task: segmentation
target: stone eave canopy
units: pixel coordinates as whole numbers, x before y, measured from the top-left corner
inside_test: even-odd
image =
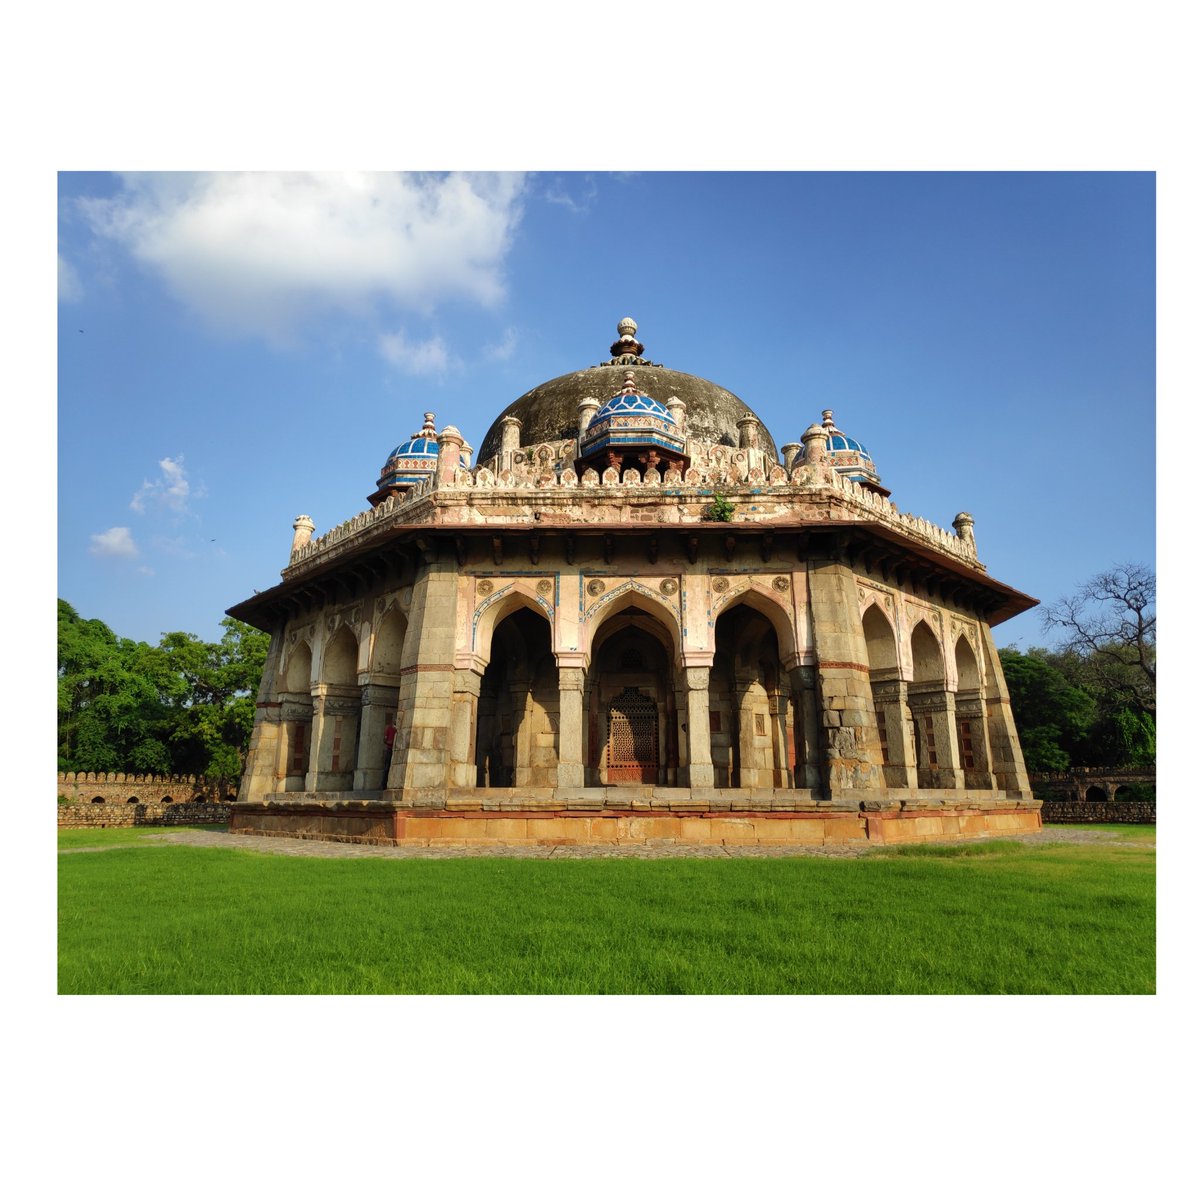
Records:
[[[580,523],[542,520],[502,526],[414,524],[383,529],[340,554],[314,562],[273,587],[228,608],[227,614],[265,631],[273,630],[287,615],[329,602],[350,601],[373,582],[399,572],[418,557],[451,554],[465,564],[467,544],[483,541],[499,571],[505,558],[535,563],[549,548],[543,538],[568,538],[568,561],[575,559],[574,544],[585,539],[653,543],[654,558],[675,539],[680,539],[689,558],[695,562],[700,538],[718,538],[728,560],[738,545],[754,544],[762,558],[826,556],[880,570],[900,580],[916,581],[978,609],[993,626],[1036,606],[1039,601],[1004,584],[959,559],[881,525],[861,521],[705,522],[631,527],[628,523]]]

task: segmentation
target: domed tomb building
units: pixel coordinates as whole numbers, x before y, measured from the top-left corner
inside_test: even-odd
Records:
[[[232,831],[402,843],[591,842],[809,843],[963,837],[1039,829],[1041,804],[1032,796],[990,627],[1035,605],[1035,600],[991,578],[978,557],[971,515],[959,512],[950,531],[898,510],[863,444],[836,427],[830,409],[777,451],[772,435],[743,400],[711,382],[647,361],[633,320],[622,319],[608,361],[536,386],[502,412],[484,436],[476,464],[460,431],[426,413],[423,428],[389,453],[363,512],[319,537],[309,516],[298,517],[282,581],[228,611],[273,635]]]

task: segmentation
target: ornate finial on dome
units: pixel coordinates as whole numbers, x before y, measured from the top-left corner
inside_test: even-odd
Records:
[[[423,437],[433,439],[437,437],[435,422],[435,415],[432,411],[423,413],[424,423],[422,429],[413,435],[413,437]]]
[[[610,348],[612,355],[616,358],[623,359],[627,358],[634,359],[640,358],[644,351],[644,346],[636,340],[637,324],[631,317],[625,317],[619,321],[617,326],[618,338]]]
[[[822,411],[823,422],[822,423],[826,430],[833,432],[836,427],[833,418],[833,410],[827,409]]]
[[[628,395],[639,395],[632,371],[626,371],[624,379],[621,394]]]

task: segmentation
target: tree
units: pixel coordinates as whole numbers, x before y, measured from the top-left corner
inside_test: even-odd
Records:
[[[1010,695],[1015,722],[1028,769],[1033,772],[1065,770],[1086,761],[1086,746],[1097,715],[1097,702],[1085,690],[1073,685],[1052,652],[1036,648],[1024,653],[1007,646],[998,652]]]
[[[72,606],[60,599],[58,646],[59,769],[70,771],[133,771],[147,773],[205,774],[211,778],[233,779],[242,771],[253,722],[256,695],[269,643],[269,635],[228,617],[220,643],[208,643],[184,631],[164,634],[158,646],[118,638],[102,621],[84,621]]]
[[[1154,718],[1156,710],[1156,584],[1154,572],[1142,564],[1122,564],[1089,580],[1071,595],[1048,607],[1043,617],[1044,629],[1064,629],[1066,636],[1060,650],[1079,657],[1081,672],[1092,676],[1092,687],[1120,700],[1119,708]]]

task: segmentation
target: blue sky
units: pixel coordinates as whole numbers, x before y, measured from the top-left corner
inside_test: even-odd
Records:
[[[59,595],[124,636],[153,641],[172,628],[215,638],[224,608],[279,580],[296,513],[311,513],[319,533],[362,510],[387,453],[432,410],[477,447],[495,414],[537,382],[606,358],[620,316],[635,316],[649,358],[717,381],[753,406],[782,445],[831,407],[840,426],[865,443],[899,507],[947,527],[960,509],[974,513],[981,556],[996,578],[1049,602],[1117,561],[1154,562],[1155,180],[1151,173],[659,173],[504,175],[59,175]],[[1037,610],[997,628],[999,644],[1046,644]]]

